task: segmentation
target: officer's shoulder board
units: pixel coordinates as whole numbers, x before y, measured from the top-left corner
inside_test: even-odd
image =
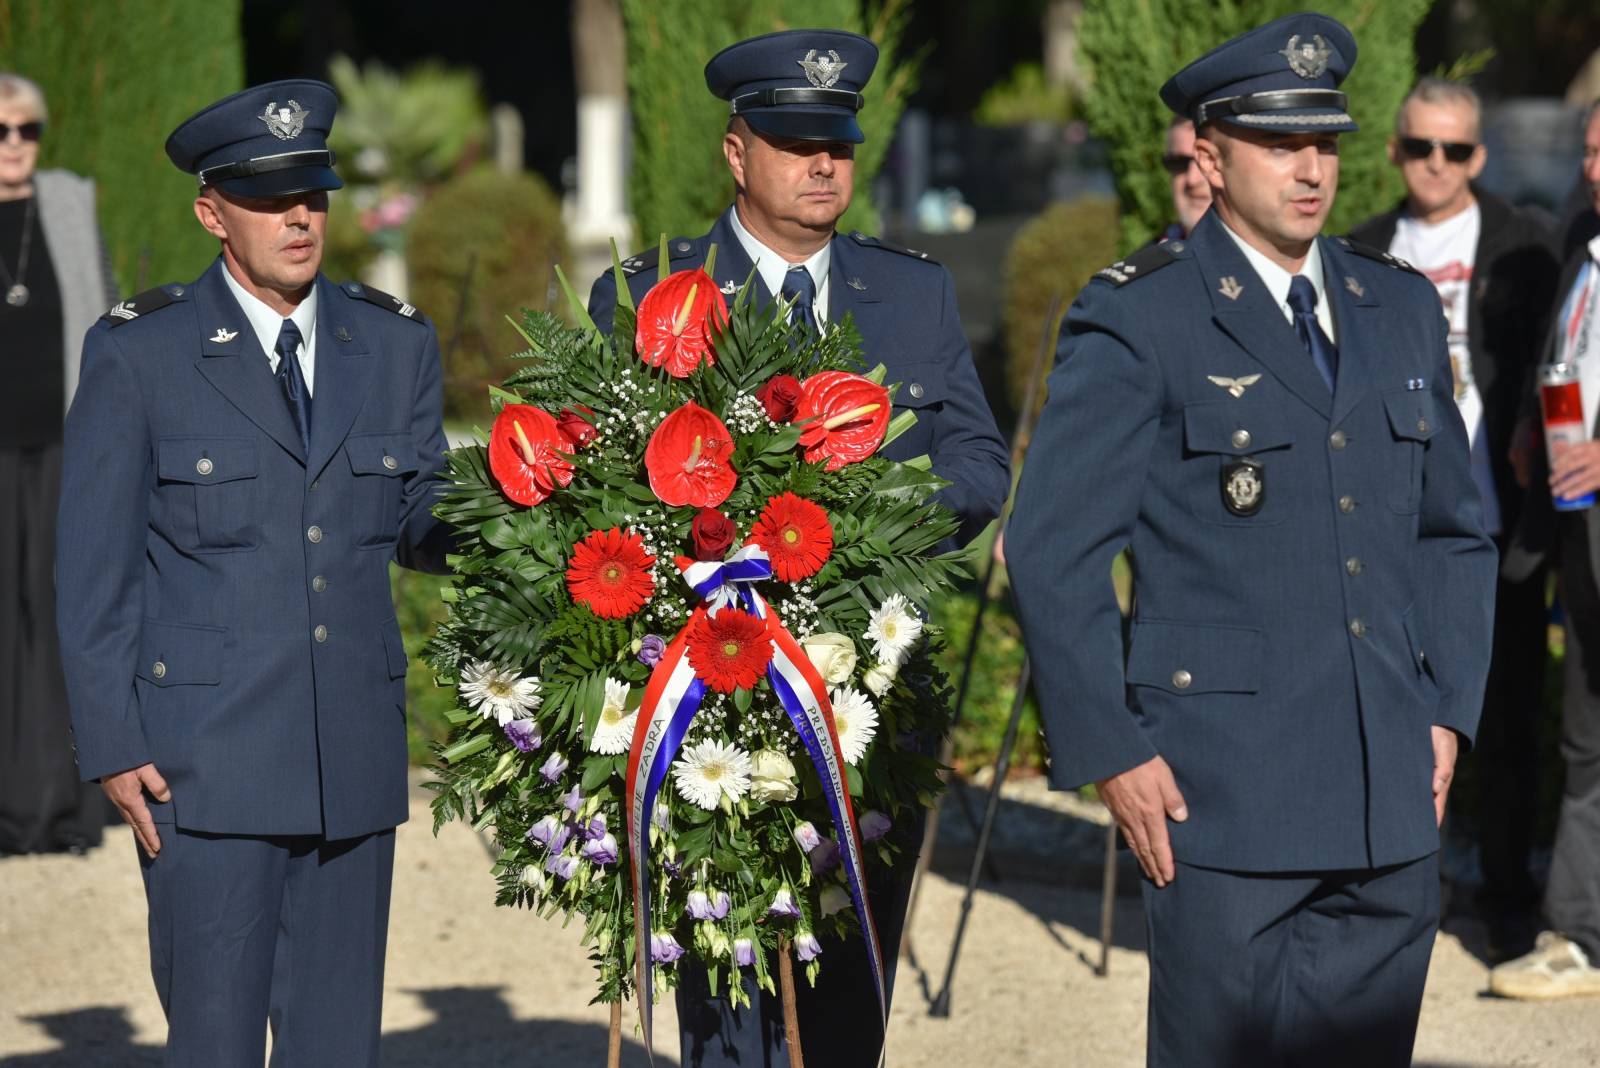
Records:
[[[403,317],[425,325],[428,321],[421,311],[414,306],[392,295],[362,283],[347,281],[339,287],[352,298],[360,299]]]
[[[1182,258],[1187,247],[1182,240],[1144,246],[1128,256],[1096,272],[1093,278],[1109,282],[1119,287],[1146,276]]]
[[[659,260],[659,247],[653,247],[621,261],[622,273],[627,277],[631,277],[643,271],[656,268]],[[671,239],[667,243],[669,259],[676,260],[691,257],[695,252],[696,244],[691,239],[679,236]]]
[[[1362,257],[1377,261],[1393,268],[1420,275],[1420,271],[1408,262],[1386,251],[1354,240],[1347,237],[1334,238],[1344,249]]]
[[[189,287],[175,283],[153,288],[114,305],[101,318],[114,328],[186,299]]]
[[[848,235],[851,240],[862,247],[879,249],[929,263],[938,263],[927,252],[913,248],[897,245],[859,231],[853,231]]]

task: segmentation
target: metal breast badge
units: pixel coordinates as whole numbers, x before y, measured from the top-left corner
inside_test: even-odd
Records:
[[[1263,465],[1251,458],[1241,458],[1222,467],[1221,474],[1221,492],[1223,503],[1231,514],[1242,517],[1254,516],[1259,512],[1264,502],[1265,492],[1265,474]]]

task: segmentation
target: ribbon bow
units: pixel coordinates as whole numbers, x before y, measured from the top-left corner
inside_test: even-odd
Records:
[[[768,553],[756,543],[744,547],[723,561],[699,561],[688,564],[680,558],[679,565],[687,582],[705,602],[707,614],[715,617],[722,608],[743,604],[746,610],[759,615],[755,607],[757,596],[753,588],[755,583],[771,579],[773,572]]]

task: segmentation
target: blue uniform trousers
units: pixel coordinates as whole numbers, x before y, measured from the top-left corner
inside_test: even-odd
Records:
[[[864,939],[853,937],[846,942],[820,935],[823,947],[822,966],[815,989],[805,982],[802,965],[796,964],[796,999],[802,1049],[807,1062],[834,1068],[876,1068],[884,1035]],[[759,990],[746,971],[745,989],[753,1005],[736,1010],[725,996],[710,997],[703,969],[695,966],[682,969],[676,997],[680,1024],[680,1057],[685,1068],[784,1068],[788,1065],[781,1000]],[[907,822],[903,835],[910,846],[894,868],[877,872],[868,889],[882,947],[888,988],[892,991],[914,870],[916,844],[921,841],[925,816]]]
[[[1385,868],[1348,871],[1271,874],[1224,871],[1179,864],[1176,879],[1163,890],[1143,881],[1151,970],[1147,1064],[1152,1068],[1401,1068],[1409,1067],[1426,977],[1440,912],[1437,853]]]
[[[258,1068],[264,1063],[266,1023],[273,1031],[272,1068],[354,1068],[377,1065],[385,949],[394,847],[393,830],[333,842],[314,835],[262,837],[195,833],[162,824],[162,850],[154,860],[140,854],[148,905],[152,973],[169,1025],[166,1063],[174,1068]]]

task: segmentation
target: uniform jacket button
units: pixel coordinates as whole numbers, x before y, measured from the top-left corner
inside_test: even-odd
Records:
[[[160,679],[164,678],[167,672],[167,667],[163,661],[157,659],[152,666],[152,674],[156,679]]]
[[[1331,447],[1335,450],[1341,450],[1345,448],[1347,444],[1347,436],[1343,430],[1336,430],[1330,435],[1329,442]]]
[[[1338,501],[1338,506],[1341,512],[1347,514],[1352,513],[1356,507],[1356,501],[1351,495],[1342,495]]]
[[[318,643],[322,643],[326,641],[328,634],[326,626],[318,624],[313,631],[313,637]]]
[[[1359,618],[1354,618],[1349,624],[1349,630],[1352,635],[1358,638],[1364,637],[1367,632],[1367,628],[1364,622]]]
[[[1192,676],[1190,672],[1183,669],[1179,669],[1173,673],[1172,682],[1175,688],[1182,689],[1188,688],[1192,683]]]
[[[1231,439],[1232,445],[1238,449],[1246,449],[1251,443],[1252,437],[1249,431],[1244,429],[1238,429],[1233,432]]]
[[[915,399],[919,399],[923,397],[925,393],[924,387],[919,383],[912,383],[909,387],[908,391],[911,397]]]
[[[385,455],[382,459],[382,463],[385,468],[392,471],[396,469],[398,465],[396,458],[391,455]]]
[[[315,592],[320,593],[325,591],[327,586],[327,582],[324,576],[318,575],[312,579],[312,587]]]
[[[319,543],[323,538],[323,531],[318,525],[313,525],[307,529],[307,537],[310,542],[315,543]]]
[[[1417,426],[1418,431],[1422,433],[1427,433],[1429,429],[1429,425],[1426,419],[1419,419]]]
[[[1351,557],[1346,562],[1346,569],[1348,574],[1352,576],[1359,575],[1363,569],[1362,561],[1356,557]]]
[[[213,472],[214,468],[213,462],[208,458],[202,458],[196,462],[196,469],[197,473],[203,476],[208,476]]]

